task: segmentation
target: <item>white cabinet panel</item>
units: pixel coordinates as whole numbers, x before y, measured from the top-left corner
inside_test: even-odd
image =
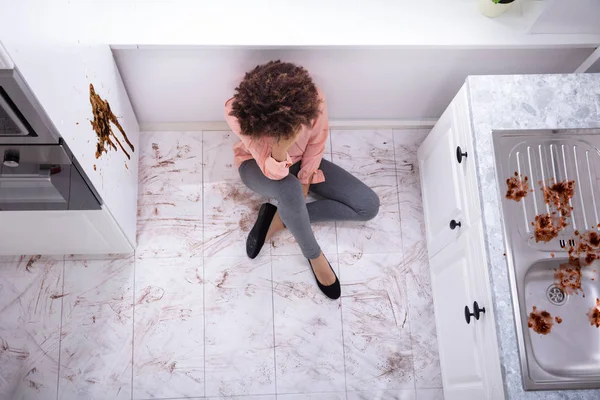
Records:
[[[419,149],[418,154],[424,211],[427,228],[426,233],[428,248],[430,256],[435,254],[459,235],[460,228],[451,229],[449,224],[453,220],[460,222],[464,215],[463,207],[464,201],[462,191],[461,175],[459,171],[459,165],[456,159],[457,135],[454,122],[452,105],[444,113]]]
[[[133,253],[134,248],[129,243],[114,219],[107,209],[90,211],[3,211],[1,215],[2,221],[0,225],[0,255],[37,254],[51,255],[74,254],[82,254]]]
[[[478,400],[486,398],[486,391],[485,378],[480,352],[480,340],[476,321],[466,324],[463,308],[467,305],[472,308],[474,294],[471,286],[472,278],[470,271],[471,256],[467,247],[466,238],[464,234],[457,242],[446,247],[430,260],[435,313],[444,391],[446,400]]]

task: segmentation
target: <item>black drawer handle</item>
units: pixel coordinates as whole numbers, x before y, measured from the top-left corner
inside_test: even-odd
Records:
[[[474,301],[473,306],[474,311],[472,314],[470,311],[468,307],[469,306],[465,306],[464,312],[465,316],[465,319],[468,325],[470,322],[472,316],[477,320],[479,320],[481,313],[485,313],[485,307],[479,308],[478,302]]]
[[[467,158],[468,154],[467,152],[462,152],[462,150],[460,146],[458,146],[456,150],[456,155],[458,163],[461,163],[463,158]]]
[[[449,225],[452,230],[456,229],[458,227],[462,227],[461,222],[458,222],[454,220],[451,220]]]

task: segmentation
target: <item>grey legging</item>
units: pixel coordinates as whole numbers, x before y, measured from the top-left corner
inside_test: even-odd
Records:
[[[309,190],[324,198],[307,204],[302,193],[302,186],[297,177],[300,167],[300,161],[290,168],[290,174],[282,180],[273,180],[266,177],[257,165],[256,161],[252,159],[244,162],[239,169],[239,173],[244,184],[256,193],[276,199],[278,203],[278,211],[283,222],[293,235],[299,245],[304,256],[309,259],[315,259],[320,255],[321,250],[315,238],[310,224],[314,222],[333,221],[366,221],[375,217],[379,211],[380,201],[378,195],[358,179],[340,167],[326,160],[322,160],[320,167],[325,177],[325,182],[311,185]]]

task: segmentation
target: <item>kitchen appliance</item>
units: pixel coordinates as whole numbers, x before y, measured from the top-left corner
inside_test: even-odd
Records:
[[[101,210],[102,201],[89,180],[20,74],[17,68],[0,70],[0,162],[0,211],[59,210]]]

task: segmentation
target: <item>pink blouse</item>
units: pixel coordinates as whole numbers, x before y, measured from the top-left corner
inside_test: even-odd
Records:
[[[252,138],[242,134],[237,118],[229,115],[233,98],[229,99],[225,104],[225,119],[231,129],[241,140],[234,145],[234,161],[237,169],[245,160],[254,159],[265,176],[274,180],[281,180],[288,175],[290,166],[301,160],[301,168],[298,174],[298,178],[302,184],[325,182],[325,176],[319,168],[328,137],[329,131],[327,108],[325,98],[319,89],[319,95],[321,102],[321,112],[311,127],[302,126],[302,130],[297,140],[288,151],[287,160],[280,162],[274,159],[271,155],[273,145],[277,139],[273,138]]]

